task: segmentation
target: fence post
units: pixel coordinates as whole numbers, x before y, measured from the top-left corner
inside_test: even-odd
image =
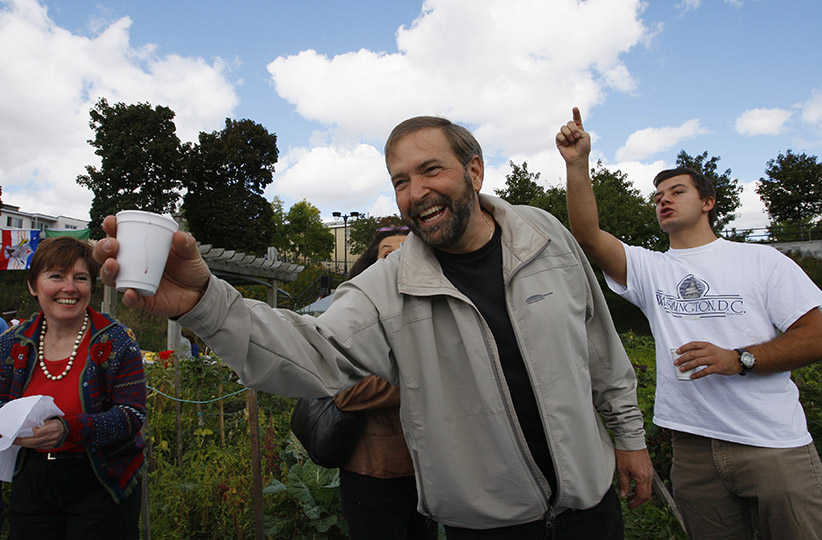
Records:
[[[153,461],[148,414],[146,416],[142,430],[144,439],[146,444],[145,451],[145,460],[143,468],[144,475],[143,476],[141,499],[142,540],[151,540],[150,511],[149,484],[149,470]]]
[[[660,501],[672,511],[678,522],[683,532],[686,530],[683,519],[673,498],[662,480],[654,468],[652,481],[655,493]]]
[[[116,306],[117,302],[117,292],[115,288],[105,285],[103,291],[103,301],[102,312],[110,315],[115,318],[117,314]]]
[[[175,404],[176,430],[177,442],[176,446],[177,458],[177,466],[182,467],[182,453],[183,455],[182,440],[181,411],[181,391],[180,370],[179,361],[176,354],[171,354],[174,372]]]
[[[249,416],[248,419],[250,435],[252,471],[252,490],[253,506],[255,522],[255,536],[256,540],[264,540],[262,485],[260,444],[257,395],[256,390],[249,388],[247,392],[247,404]]]

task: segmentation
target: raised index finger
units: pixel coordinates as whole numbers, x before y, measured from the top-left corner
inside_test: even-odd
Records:
[[[580,111],[578,107],[573,107],[572,112],[573,117],[573,121],[580,129],[584,129],[583,126],[581,115]]]

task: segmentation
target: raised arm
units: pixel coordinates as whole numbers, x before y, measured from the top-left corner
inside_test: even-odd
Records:
[[[609,276],[624,286],[627,282],[627,264],[623,246],[619,240],[611,234],[600,229],[597,206],[589,175],[589,155],[591,147],[590,135],[584,130],[579,108],[573,107],[573,120],[562,126],[556,136],[556,145],[566,163],[567,181],[567,205],[571,231],[574,236],[587,255]]]

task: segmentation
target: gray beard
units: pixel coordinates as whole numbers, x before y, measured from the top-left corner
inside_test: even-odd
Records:
[[[412,217],[405,221],[413,233],[429,246],[436,249],[444,249],[457,244],[467,229],[472,213],[476,195],[473,190],[473,185],[466,171],[464,175],[464,189],[456,199],[440,195],[434,200],[435,204],[444,206],[450,210],[451,215],[446,221],[434,227],[421,230],[417,223],[418,217]]]

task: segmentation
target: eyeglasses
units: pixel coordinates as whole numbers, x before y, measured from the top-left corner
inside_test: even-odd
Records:
[[[409,231],[409,227],[407,226],[402,226],[398,227],[386,227],[379,228],[375,231],[377,232],[405,232]]]

